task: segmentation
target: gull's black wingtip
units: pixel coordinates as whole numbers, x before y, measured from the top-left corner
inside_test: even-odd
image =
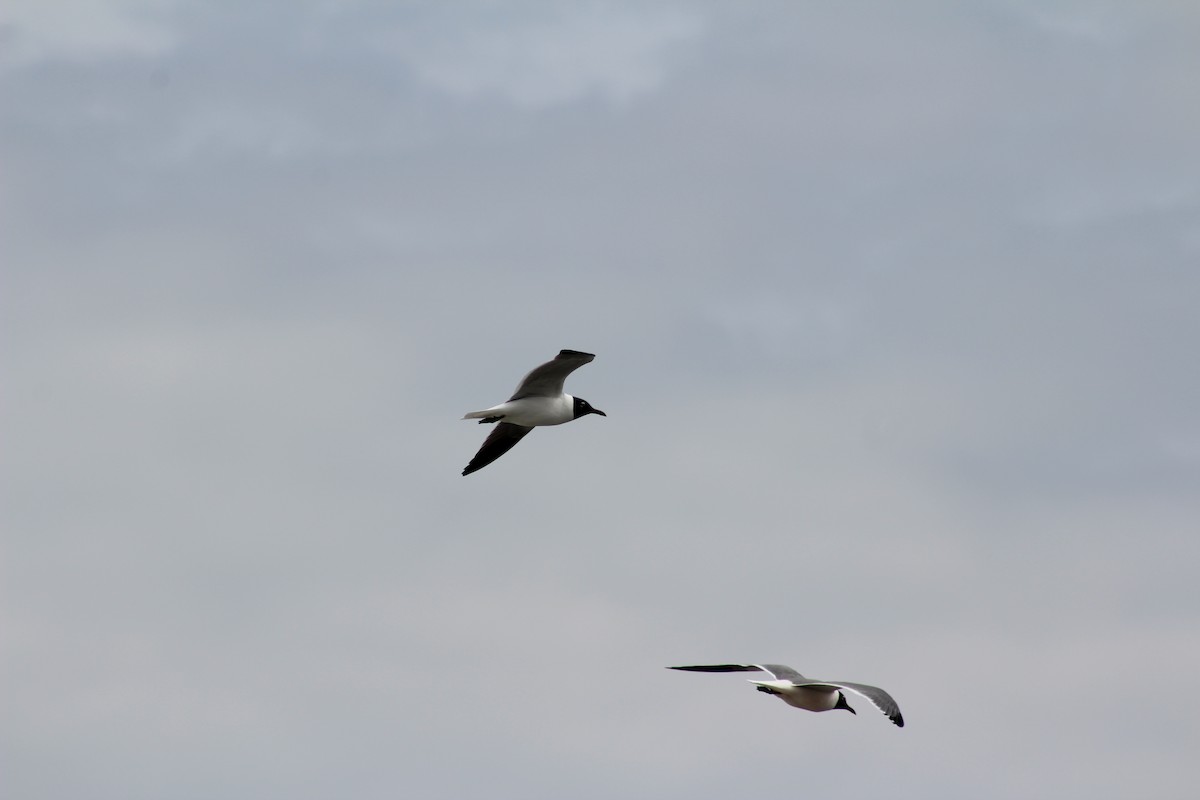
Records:
[[[905,723],[903,717],[899,712],[894,717],[890,717],[891,721],[898,727],[903,728]]]
[[[568,349],[562,349],[557,357],[560,358],[579,358],[577,357],[595,358],[594,354]]]

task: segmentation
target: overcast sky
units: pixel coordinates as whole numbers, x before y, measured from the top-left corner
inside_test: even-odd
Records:
[[[87,800],[791,798],[1190,800],[1200,794],[1200,589],[1200,5],[1170,0],[1010,0],[810,3],[7,0],[0,11],[0,224],[3,442],[0,773],[11,800]],[[598,354],[566,387],[609,414],[535,432],[485,471],[459,477],[487,431],[460,416],[506,399],[523,373],[566,347]],[[804,713],[753,691],[741,676],[667,672],[668,664],[784,662],[809,675],[882,685],[896,697],[909,724],[898,730],[860,698],[857,715]]]

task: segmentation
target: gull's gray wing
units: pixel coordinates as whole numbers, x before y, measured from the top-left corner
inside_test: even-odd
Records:
[[[500,421],[487,437],[478,452],[462,472],[463,477],[470,474],[492,463],[515,446],[524,436],[530,432],[533,428]]]
[[[896,702],[885,690],[873,686],[841,681],[803,681],[800,685],[818,688],[843,689],[851,691],[864,697],[889,718],[898,727],[904,727],[904,720]]]
[[[521,381],[510,401],[535,396],[557,397],[563,393],[565,381],[569,374],[580,367],[594,360],[594,354],[564,349],[553,359],[531,370]]]
[[[752,672],[761,671],[769,673],[776,679],[798,681],[804,682],[808,680],[791,668],[783,665],[766,664],[762,665],[746,664],[719,664],[717,665],[703,665],[668,667],[670,669],[703,672]]]
[[[771,664],[764,664],[759,667],[769,673],[776,679],[781,680],[790,680],[794,683],[799,683],[809,681],[795,670],[785,665]]]

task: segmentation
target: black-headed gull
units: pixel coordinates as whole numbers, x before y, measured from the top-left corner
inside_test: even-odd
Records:
[[[843,690],[848,690],[866,698],[899,727],[903,727],[904,721],[896,701],[885,691],[877,687],[850,682],[809,679],[788,666],[775,664],[719,664],[669,667],[669,669],[703,672],[767,672],[774,680],[764,681],[751,680],[757,690],[777,697],[794,707],[816,712],[841,709],[856,713],[848,704]]]
[[[510,399],[502,404],[466,414],[462,419],[478,419],[480,423],[499,423],[486,439],[474,457],[462,472],[464,476],[483,468],[507,452],[535,427],[562,424],[589,414],[607,415],[602,411],[593,408],[586,400],[564,393],[564,381],[570,373],[595,359],[593,354],[564,349],[554,359],[535,368],[525,376]]]

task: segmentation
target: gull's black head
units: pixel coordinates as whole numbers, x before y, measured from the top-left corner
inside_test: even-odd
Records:
[[[591,406],[588,401],[575,396],[574,401],[573,418],[576,419],[589,414],[596,414],[602,416],[607,416],[604,412]]]
[[[856,715],[856,713],[853,708],[848,705],[845,695],[839,691],[838,694],[838,701],[834,708],[847,710]]]

